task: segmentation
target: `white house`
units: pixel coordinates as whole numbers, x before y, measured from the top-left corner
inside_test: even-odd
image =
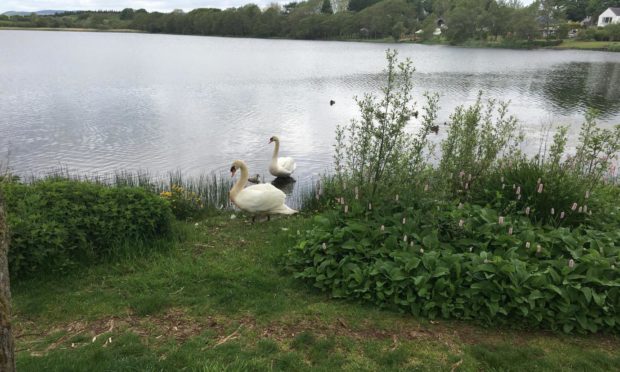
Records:
[[[620,7],[611,7],[607,9],[598,17],[598,27],[604,27],[608,25],[613,23],[616,24],[620,23]]]

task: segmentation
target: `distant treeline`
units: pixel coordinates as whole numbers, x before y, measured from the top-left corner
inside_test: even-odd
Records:
[[[311,0],[302,2],[293,2],[283,6],[273,5],[263,9],[254,4],[224,10],[211,8],[196,9],[188,13],[180,11],[165,13],[128,9],[120,11],[78,11],[46,16],[0,16],[0,26],[21,27],[41,27],[115,29],[132,29],[155,33],[276,38],[316,39],[413,38],[424,40],[436,37],[438,27],[443,37],[449,42],[460,43],[469,40],[531,40],[542,38],[564,38],[569,29],[579,24],[570,25],[566,21],[579,21],[591,14],[594,19],[609,6],[616,5],[614,0],[539,0],[528,6],[524,6],[517,0],[352,0]]]

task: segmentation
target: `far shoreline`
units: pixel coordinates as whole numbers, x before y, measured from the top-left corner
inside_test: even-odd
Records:
[[[538,50],[542,49],[551,50],[575,50],[590,51],[615,52],[620,52],[620,42],[604,41],[586,41],[564,40],[559,45],[549,46],[540,46],[532,45],[518,46],[507,44],[484,42],[468,42],[460,44],[451,44],[443,42],[419,42],[408,39],[403,39],[396,41],[390,38],[376,39],[296,39],[279,37],[271,38],[247,37],[241,37],[218,35],[170,34],[172,33],[152,33],[140,30],[130,29],[107,29],[85,28],[63,28],[41,27],[0,27],[0,31],[6,30],[45,31],[88,32],[132,33],[189,36],[201,36],[262,39],[267,40],[295,40],[328,41],[399,44],[438,45],[452,47],[494,49],[531,50]]]

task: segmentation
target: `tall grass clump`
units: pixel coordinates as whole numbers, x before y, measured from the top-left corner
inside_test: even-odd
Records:
[[[42,176],[37,176],[22,177],[25,183],[34,183],[40,180],[54,180],[59,181],[66,180],[81,181],[114,187],[134,187],[141,188],[151,193],[156,194],[168,201],[171,209],[177,219],[184,220],[203,217],[219,210],[231,208],[228,196],[229,191],[232,186],[232,181],[215,173],[202,174],[198,176],[188,177],[178,170],[169,172],[164,176],[156,175],[144,170],[133,171],[119,170],[109,174],[90,174],[71,171],[65,167],[52,170]]]
[[[474,105],[458,107],[450,117],[446,136],[440,144],[441,154],[433,161],[428,160],[435,152],[428,135],[437,131],[437,97],[429,94],[416,132],[406,127],[418,114],[411,102],[411,62],[398,63],[395,52],[387,51],[386,83],[381,100],[367,94],[358,104],[361,117],[336,130],[335,175],[318,184],[315,196],[317,208],[324,211],[314,218],[314,226],[303,234],[287,255],[288,266],[295,276],[338,298],[357,299],[431,318],[469,319],[489,325],[542,328],[568,332],[620,331],[620,202],[620,187],[613,182],[620,141],[620,125],[611,130],[598,128],[593,112],[587,115],[574,153],[566,152],[567,128],[559,127],[549,147],[532,158],[519,151],[522,138],[517,119],[508,113],[508,104],[479,96]]]

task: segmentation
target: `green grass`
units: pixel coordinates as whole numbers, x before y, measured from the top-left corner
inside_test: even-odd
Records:
[[[244,218],[231,219],[227,214],[197,223],[178,223],[180,239],[164,250],[161,246],[146,257],[119,260],[83,270],[62,278],[48,277],[14,284],[13,290],[18,366],[19,371],[104,371],[149,370],[234,371],[259,370],[303,371],[449,370],[524,370],[535,371],[558,370],[620,370],[620,338],[608,335],[578,336],[555,335],[545,332],[482,328],[466,322],[429,321],[352,302],[333,300],[295,280],[284,270],[283,255],[294,242],[297,231],[310,227],[310,219],[302,216],[251,224]]]
[[[594,50],[617,51],[620,51],[620,42],[598,41],[587,41],[569,40],[565,40],[559,45],[552,48],[559,49],[571,49]]]

